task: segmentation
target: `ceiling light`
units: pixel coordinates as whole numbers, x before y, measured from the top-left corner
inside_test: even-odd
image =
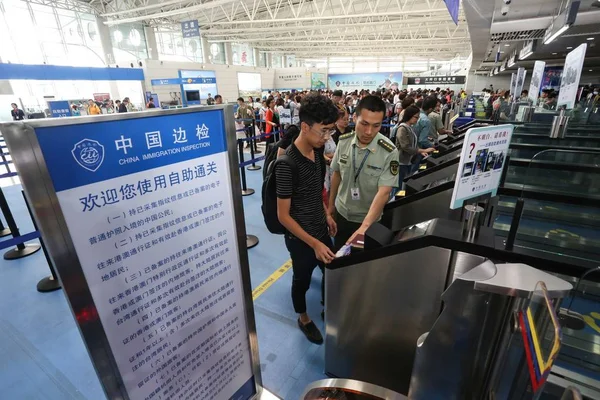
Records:
[[[568,49],[567,50],[573,49],[574,48],[570,46],[566,48]]]
[[[557,53],[555,52],[553,52],[552,55],[557,55]],[[599,0],[599,1],[600,1],[600,0]]]
[[[589,72],[593,72],[593,70],[591,69],[589,69]],[[600,1],[600,0],[599,0],[599,1]]]
[[[563,33],[571,27],[569,25],[565,25],[563,26],[555,32],[549,36],[544,40],[544,45],[550,44],[552,42]]]
[[[590,41],[595,39],[592,37],[588,37],[586,40]]]
[[[510,47],[510,44],[506,44],[503,46],[507,47]]]

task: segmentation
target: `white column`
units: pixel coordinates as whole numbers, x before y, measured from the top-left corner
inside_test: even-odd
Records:
[[[281,66],[282,64],[283,68],[287,68],[288,66],[286,62],[286,57],[287,56],[283,55],[281,57]]]
[[[107,65],[111,64],[115,64],[115,60],[110,32],[108,27],[103,23],[107,20],[105,18],[97,17],[96,18],[99,36],[101,42],[104,58]]]
[[[231,65],[233,65],[233,56],[232,47],[230,42],[226,42],[228,43],[225,43],[226,64]]]
[[[202,57],[203,63],[208,64],[212,63],[212,62],[209,57],[210,53],[210,45],[208,41],[205,36],[202,36],[201,39]]]
[[[267,68],[271,68],[272,66],[272,54],[267,52],[266,54],[265,52],[266,66]]]
[[[153,27],[144,26],[144,32],[146,37],[146,41],[148,56],[149,59],[154,60],[159,60],[158,51],[158,46],[155,32]]]
[[[259,66],[259,61],[260,57],[259,50],[255,48],[253,48],[253,52],[254,66]]]

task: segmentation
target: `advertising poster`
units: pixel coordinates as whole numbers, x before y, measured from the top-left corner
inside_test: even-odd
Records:
[[[557,102],[557,106],[565,105],[569,109],[574,107],[577,98],[578,88],[586,52],[587,44],[583,43],[569,53],[566,57],[561,80],[559,94]]]
[[[291,110],[289,109],[282,109],[279,114],[281,124],[290,124],[292,123],[292,119]]]
[[[150,117],[36,128],[35,132],[69,233],[97,312],[130,400],[189,398],[198,399],[250,399],[255,393],[249,341],[232,195],[232,181],[225,137],[223,110],[166,114]]]
[[[516,79],[516,85],[514,94],[514,98],[517,100],[520,98],[526,76],[526,72],[525,68],[520,67],[517,72]]]
[[[261,74],[259,73],[252,73],[238,72],[238,84],[239,96],[245,98],[245,99],[251,96],[254,98],[259,97],[260,99],[262,93]]]
[[[539,98],[545,66],[545,61],[535,61],[535,62],[528,94],[530,100],[535,104]]]
[[[450,207],[452,209],[461,208],[466,200],[490,193],[492,197],[496,195],[514,128],[511,124],[490,127],[472,128],[467,131],[463,145]]]
[[[513,73],[511,75],[511,80],[509,89],[511,98],[514,99],[515,97],[515,92],[517,80],[516,79],[516,75],[517,74]]]
[[[379,73],[363,73],[341,74],[328,74],[328,86],[329,90],[336,90],[351,91],[365,89],[373,90],[384,89],[394,90],[399,88],[402,84],[402,80],[403,76],[402,72],[383,72]]]
[[[213,97],[218,94],[215,71],[207,70],[180,70],[179,73],[181,78],[186,78],[190,79],[195,78],[209,78],[202,80],[208,83],[182,83],[183,92],[197,90],[199,90],[201,100],[207,100],[209,93]]]
[[[311,75],[311,90],[323,90],[327,89],[327,75],[326,73],[322,73],[312,72]]]
[[[544,71],[542,80],[541,91],[547,89],[553,89],[557,92],[560,88],[561,79],[563,67],[546,67]]]

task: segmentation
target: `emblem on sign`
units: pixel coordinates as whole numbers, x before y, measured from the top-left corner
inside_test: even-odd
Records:
[[[88,139],[84,139],[77,143],[72,150],[72,154],[76,162],[85,169],[92,172],[96,172],[103,163],[105,154],[104,150],[104,146],[97,141]]]

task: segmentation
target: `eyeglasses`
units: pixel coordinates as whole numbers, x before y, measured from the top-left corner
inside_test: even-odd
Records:
[[[337,131],[334,129],[330,129],[332,130],[327,129],[322,131],[316,130],[312,127],[311,126],[311,130],[312,130],[316,133],[322,138],[332,137],[331,136]]]

